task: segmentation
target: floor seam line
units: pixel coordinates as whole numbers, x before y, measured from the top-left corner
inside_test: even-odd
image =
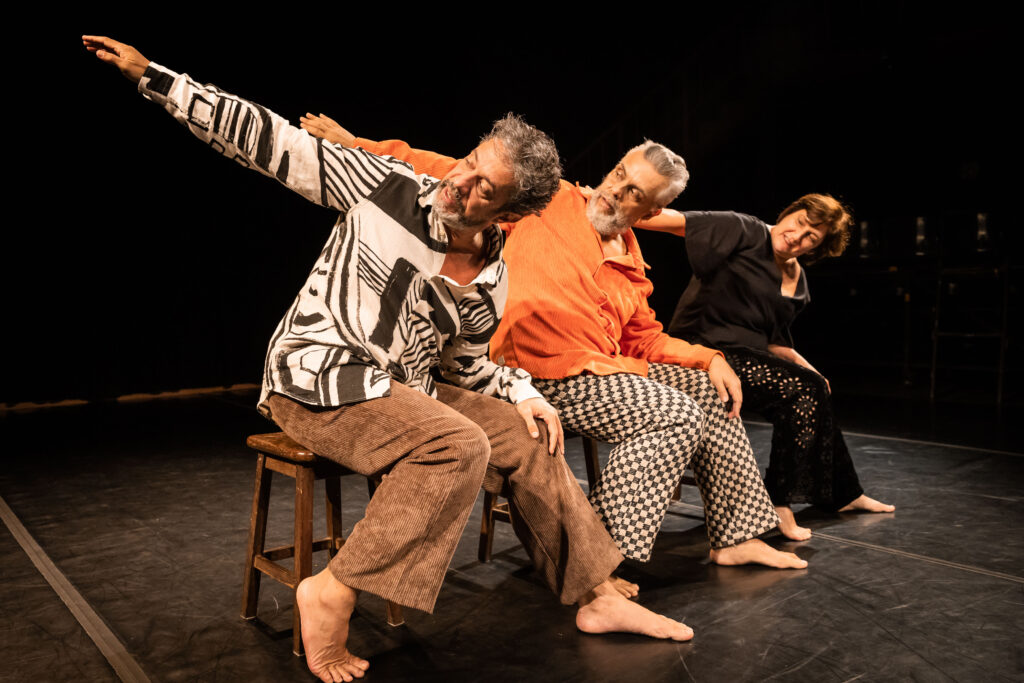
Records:
[[[67,578],[56,566],[27,530],[4,499],[0,495],[0,518],[36,568],[79,623],[121,680],[127,683],[149,683],[150,680],[119,639]]]
[[[934,564],[1010,581],[1024,584],[1024,577],[1017,576],[973,566],[918,554],[878,545],[844,538],[813,531],[812,539],[819,538],[835,542],[848,544]]]

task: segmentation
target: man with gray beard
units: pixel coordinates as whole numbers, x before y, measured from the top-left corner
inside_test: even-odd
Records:
[[[590,500],[626,558],[647,562],[673,492],[687,465],[692,468],[704,502],[712,561],[724,565],[758,563],[781,568],[803,568],[807,564],[795,555],[775,550],[755,537],[780,524],[766,491],[739,415],[742,398],[738,379],[720,352],[666,336],[646,300],[653,291],[632,225],[652,219],[684,189],[689,176],[683,159],[665,146],[648,140],[630,150],[588,196],[584,189],[565,183],[541,215],[523,218],[512,228],[505,252],[510,269],[510,294],[503,320],[491,342],[491,357],[498,362],[528,370],[536,387],[558,410],[564,425],[576,432],[615,444]]]
[[[591,191],[564,181],[548,206],[540,214],[502,225],[509,233],[505,254],[510,269],[510,289],[503,319],[491,341],[491,358],[501,364],[528,370],[535,386],[559,411],[563,424],[579,433],[616,444],[589,499],[626,558],[647,561],[674,490],[687,464],[692,468],[704,501],[713,562],[726,565],[756,563],[781,568],[803,568],[807,564],[794,554],[777,551],[755,537],[779,525],[738,414],[742,398],[739,381],[720,352],[664,335],[646,300],[653,290],[631,225],[653,218],[684,189],[689,176],[683,159],[661,144],[647,141],[628,152],[597,188]],[[399,158],[412,163],[416,171],[442,175],[457,161],[395,141],[376,142],[353,136],[326,116],[303,116],[302,127],[333,142]],[[636,594],[637,586],[620,581],[617,586],[627,595]]]

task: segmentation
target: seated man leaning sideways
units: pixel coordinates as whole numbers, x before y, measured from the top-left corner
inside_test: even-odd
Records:
[[[370,663],[346,650],[350,616],[360,589],[409,607],[430,612],[480,486],[509,493],[517,533],[542,575],[564,604],[578,604],[576,626],[587,632],[631,631],[659,638],[686,640],[694,635],[686,625],[651,612],[621,595],[609,578],[623,558],[565,464],[558,415],[532,387],[528,372],[492,363],[485,351],[507,296],[507,272],[502,257],[504,237],[496,221],[514,221],[544,208],[559,185],[558,153],[549,137],[513,115],[501,120],[471,153],[440,179],[414,173],[407,163],[359,150],[328,146],[260,106],[150,62],[132,47],[105,37],[84,36],[85,47],[134,82],[142,95],[158,104],[212,148],[340,214],[310,276],[271,338],[259,408],[295,440],[363,475],[387,473],[349,539],[323,572],[300,583],[296,597],[308,667],[325,682],[361,678]],[[431,371],[436,369],[444,381],[435,383]]]
[[[616,444],[590,499],[626,558],[647,562],[673,492],[687,464],[692,468],[705,505],[711,560],[719,564],[758,563],[780,568],[805,568],[807,563],[792,553],[778,551],[756,537],[780,524],[766,490],[739,415],[741,397],[739,381],[720,352],[666,336],[646,301],[653,290],[631,224],[653,217],[682,191],[688,176],[683,160],[662,145],[648,141],[628,152],[594,192],[563,181],[547,209],[503,226],[509,233],[506,256],[510,271],[510,289],[504,317],[492,340],[491,355],[496,362],[530,371],[536,386],[560,412],[564,424],[577,432]],[[307,114],[300,123],[307,130],[335,142],[405,159],[419,171],[442,175],[462,162],[395,141],[378,142],[354,136],[327,116]],[[810,534],[802,528],[789,537],[805,541]],[[626,595],[637,587],[618,582]]]

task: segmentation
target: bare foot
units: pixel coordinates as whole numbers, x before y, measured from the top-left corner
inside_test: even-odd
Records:
[[[712,549],[710,553],[710,560],[719,565],[728,566],[748,564],[761,564],[771,567],[801,569],[806,567],[808,563],[793,553],[779,551],[758,539],[752,539],[739,544],[719,549]]]
[[[355,678],[362,678],[370,663],[350,653],[346,647],[350,618],[356,603],[356,592],[336,579],[327,568],[319,573],[302,581],[296,590],[296,606],[299,610],[303,645],[305,650],[307,665],[311,672],[326,683],[350,682]]]
[[[639,590],[639,586],[620,577],[613,574],[610,578],[611,583],[614,585],[615,589],[627,599],[637,597]]]
[[[579,602],[580,607],[577,613],[576,623],[579,630],[589,633],[627,632],[650,636],[654,638],[684,641],[692,639],[693,631],[686,625],[651,611],[625,598],[610,582],[608,580]]]
[[[789,506],[776,506],[775,509],[780,520],[778,527],[782,534],[789,539],[797,541],[804,541],[809,539],[812,534],[811,529],[798,526],[795,520],[794,514]]]
[[[895,505],[886,504],[866,496],[862,495],[844,507],[840,508],[839,512],[854,511],[879,512],[894,512]]]

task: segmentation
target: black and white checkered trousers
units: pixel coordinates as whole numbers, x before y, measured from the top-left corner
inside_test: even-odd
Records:
[[[707,529],[712,549],[732,546],[755,537],[777,526],[779,521],[761,477],[746,432],[739,418],[730,419],[706,371],[669,364],[651,364],[648,377],[623,373],[604,376],[587,374],[557,380],[533,379],[534,385],[559,412],[564,426],[583,435],[615,444],[597,485],[590,494],[590,501],[625,557],[647,562],[673,493],[687,465],[691,467],[704,503]]]

